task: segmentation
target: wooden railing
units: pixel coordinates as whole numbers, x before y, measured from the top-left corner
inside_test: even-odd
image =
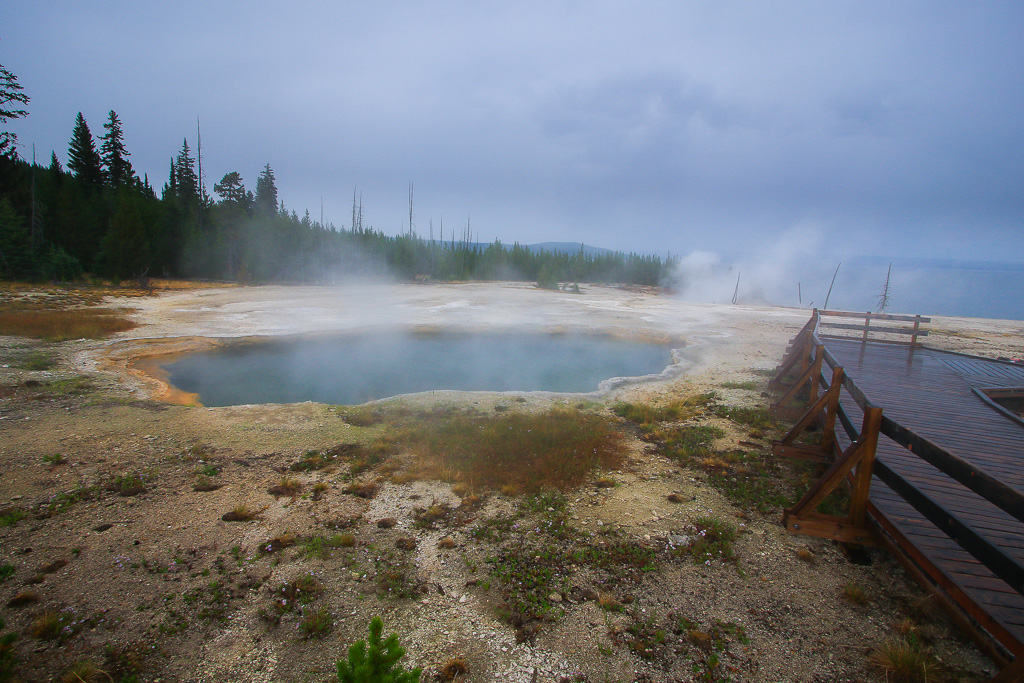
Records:
[[[920,316],[898,315],[868,312],[860,313],[855,312],[815,310],[819,317],[818,328],[819,337],[823,339],[834,338],[859,338],[863,341],[872,341],[884,343],[900,343],[919,346],[918,338],[928,335],[927,329],[922,328],[922,324],[931,322],[930,318]],[[909,327],[898,323],[913,323]],[[834,322],[833,319],[843,320],[848,322]],[[854,323],[849,320],[859,321]]]
[[[1024,566],[979,534],[965,521],[911,483],[884,462],[875,459],[879,438],[884,436],[1018,520],[1024,522],[1024,495],[882,414],[882,408],[873,404],[827,349],[821,329],[837,327],[835,323],[825,324],[827,317],[858,315],[815,310],[805,327],[797,334],[771,386],[782,394],[772,407],[773,414],[797,421],[787,434],[772,445],[774,455],[809,460],[828,465],[827,469],[795,505],[784,511],[783,523],[790,532],[867,545],[893,543],[910,557],[920,560],[922,555],[869,501],[872,474],[878,477],[917,511],[1014,590],[1024,596]],[[973,600],[930,562],[917,562],[929,577],[1016,656],[1017,640],[992,618],[979,618]],[[849,488],[849,510],[845,516],[817,513],[818,504],[841,485]],[[919,324],[931,320],[914,316],[885,316],[889,320],[912,321],[910,345],[917,345],[917,337],[925,333]],[[858,430],[843,403],[844,395],[854,402],[864,416]],[[812,426],[818,426],[821,435],[817,444],[798,443],[797,438]],[[875,329],[870,322],[881,317],[869,313],[860,329],[865,340]],[[842,449],[836,435],[837,422],[848,438],[849,445]],[[1020,656],[1004,673],[1015,667],[1024,675],[1024,656]],[[995,680],[1020,680],[1001,676]]]

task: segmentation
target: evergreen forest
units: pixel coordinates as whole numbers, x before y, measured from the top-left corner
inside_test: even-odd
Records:
[[[565,283],[665,284],[674,259],[617,252],[535,251],[521,245],[481,244],[474,241],[470,226],[436,239],[419,236],[413,229],[393,237],[364,224],[362,200],[354,191],[351,222],[345,229],[288,211],[279,197],[273,168],[267,163],[250,191],[238,171],[226,173],[208,192],[198,171],[197,156],[186,139],[170,161],[167,179],[158,190],[147,175],[140,178],[132,166],[122,123],[112,110],[96,135],[80,112],[71,129],[65,169],[53,151],[47,164],[24,159],[14,134],[0,131],[0,278],[8,280],[68,282],[91,276],[117,281],[157,277],[201,279],[247,283],[292,283],[335,284],[354,277],[383,276],[407,280],[525,280],[551,289]],[[0,125],[27,114],[28,97],[12,73],[0,66]]]

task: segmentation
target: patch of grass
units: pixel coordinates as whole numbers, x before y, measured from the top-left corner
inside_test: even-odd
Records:
[[[813,552],[811,552],[807,547],[801,547],[796,552],[797,557],[802,561],[812,566],[817,564],[817,559]]]
[[[858,582],[852,581],[844,584],[841,592],[842,598],[851,604],[859,606],[864,606],[871,602],[871,597],[867,590]]]
[[[335,549],[343,547],[351,547],[352,543],[349,542],[347,536],[351,536],[351,534],[334,534],[328,537],[318,536],[309,537],[301,540],[300,543],[302,551],[301,555],[306,555],[322,559],[328,559],[332,557]]]
[[[130,497],[138,495],[147,491],[149,486],[155,479],[155,473],[151,471],[147,472],[132,472],[122,475],[116,476],[107,484],[107,489],[114,492],[123,497]]]
[[[733,406],[727,405],[716,405],[712,410],[713,414],[719,417],[728,419],[738,424],[761,430],[771,430],[778,429],[779,425],[766,408],[760,407]]]
[[[564,408],[554,408],[545,412],[529,414],[511,412],[485,416],[466,411],[446,411],[416,415],[416,420],[406,425],[401,441],[414,456],[415,478],[447,480],[500,489],[512,493],[550,488],[562,489],[582,484],[591,471],[598,468],[613,469],[622,463],[627,453],[623,437],[609,417]]]
[[[448,505],[434,503],[428,508],[415,508],[413,514],[415,527],[423,529],[437,529],[437,523],[443,521],[448,515],[451,509]]]
[[[197,476],[213,477],[219,475],[222,471],[220,467],[211,463],[204,463],[195,469],[194,472]]]
[[[678,422],[689,419],[700,414],[718,398],[714,392],[708,392],[683,398],[674,399],[664,404],[659,405],[619,402],[612,407],[612,411],[619,416],[643,427],[650,428],[657,423],[668,422]]]
[[[67,461],[62,454],[58,453],[54,453],[52,454],[47,454],[43,456],[43,462],[48,465],[55,466],[59,465],[66,464]]]
[[[230,590],[221,579],[215,579],[208,582],[205,587],[198,587],[183,594],[183,601],[187,604],[194,604],[199,606],[197,616],[204,621],[214,621],[222,623],[226,621],[230,600]]]
[[[283,549],[289,547],[294,546],[296,542],[296,538],[290,533],[285,533],[264,542],[258,547],[258,552],[262,554],[270,554],[278,552]]]
[[[726,683],[733,680],[730,675],[730,669],[735,669],[723,663],[733,655],[731,648],[733,641],[747,646],[750,642],[743,627],[739,625],[718,620],[707,626],[702,625],[683,616],[676,616],[673,621],[672,632],[683,637],[694,649],[686,654],[691,663],[691,669],[694,676],[693,680],[711,683]]]
[[[16,507],[10,507],[0,510],[0,527],[12,526],[26,517],[26,513],[22,508]]]
[[[904,635],[900,634],[891,637],[874,649],[869,658],[870,666],[884,674],[887,681],[906,683],[913,683],[937,680],[940,669],[939,663],[932,652],[919,641],[915,634]]]
[[[378,490],[378,485],[374,482],[363,482],[359,483],[354,483],[344,488],[343,493],[354,495],[360,498],[369,499],[373,498],[376,494]]]
[[[47,518],[65,512],[79,502],[93,500],[99,492],[99,488],[95,486],[87,486],[83,484],[77,488],[70,491],[55,494],[47,501],[40,504],[36,510],[36,516],[40,518]]]
[[[373,561],[374,565],[373,580],[376,586],[378,595],[383,598],[402,599],[410,599],[416,595],[418,586],[414,576],[414,569],[409,563],[405,556],[396,556],[393,552],[389,551],[375,555]]]
[[[49,384],[47,388],[50,392],[62,395],[79,396],[86,394],[95,389],[89,377],[81,376],[77,376],[69,378],[57,380]]]
[[[616,599],[615,596],[609,593],[601,593],[597,600],[598,605],[604,610],[614,612],[622,612],[624,608],[623,604]]]
[[[4,582],[10,578],[15,574],[16,569],[13,564],[5,563],[7,564],[0,565],[0,583]]]
[[[440,681],[453,681],[458,677],[468,673],[468,668],[465,659],[461,658],[451,658],[438,670],[438,677]]]
[[[245,504],[241,504],[235,506],[232,510],[222,516],[222,521],[249,521],[256,517],[259,512],[248,508]]]
[[[758,382],[749,380],[747,381],[730,381],[722,382],[719,386],[725,389],[731,389],[748,390],[753,391],[758,389],[762,384]]]
[[[37,602],[42,598],[36,591],[26,590],[20,592],[9,600],[7,604],[8,607],[17,608],[23,607]]]
[[[313,574],[305,574],[289,581],[281,583],[271,590],[273,596],[272,613],[265,613],[264,617],[278,624],[282,615],[297,611],[303,606],[311,603],[324,593],[325,588]]]
[[[328,490],[330,486],[325,482],[319,481],[314,483],[313,488],[312,499],[316,501],[320,500],[323,496]]]
[[[4,633],[3,631],[6,626],[4,619],[0,616],[0,682],[6,683],[12,680],[15,666],[17,661],[14,648],[14,644],[17,639],[17,634],[13,633]]]
[[[653,660],[662,654],[667,638],[667,634],[656,622],[652,617],[641,621],[634,621],[627,627],[627,631],[632,637],[628,642],[628,647],[633,654],[645,660]]]
[[[716,439],[725,436],[725,432],[721,428],[711,425],[694,425],[661,432],[655,435],[663,441],[662,448],[665,455],[685,465],[690,464],[692,460],[713,454],[713,444]]]
[[[84,659],[74,663],[59,679],[60,683],[97,683],[104,680],[111,681],[114,679],[106,672],[100,669],[98,665],[90,659]]]
[[[53,341],[64,341],[78,339],[102,339],[116,333],[133,329],[137,326],[120,311],[101,308],[78,308],[67,310],[11,310],[11,306],[4,306],[0,311],[0,335],[29,337]]]
[[[49,640],[63,642],[73,637],[88,624],[89,620],[78,615],[73,608],[68,607],[59,611],[47,610],[41,613],[33,620],[28,629],[29,635],[40,640]]]
[[[269,487],[268,493],[275,496],[289,496],[294,498],[301,493],[303,486],[301,481],[295,478],[286,476],[280,479],[278,483]]]
[[[17,366],[25,370],[36,371],[45,371],[50,369],[56,365],[56,361],[48,352],[38,350],[31,353],[19,362]]]
[[[676,548],[676,553],[690,556],[696,564],[703,564],[710,565],[720,562],[729,562],[733,563],[737,561],[732,544],[738,537],[738,531],[733,525],[717,518],[708,516],[697,517],[691,528],[689,536],[690,540],[688,545]]]
[[[332,631],[334,627],[334,622],[333,617],[330,612],[326,607],[322,607],[305,611],[300,619],[298,629],[305,639],[324,637]]]

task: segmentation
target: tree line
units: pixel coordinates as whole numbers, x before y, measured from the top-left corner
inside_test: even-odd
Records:
[[[557,287],[560,282],[619,283],[655,285],[665,282],[675,259],[617,252],[599,253],[534,251],[518,243],[508,247],[498,240],[486,245],[473,242],[469,223],[457,238],[453,229],[448,239],[419,236],[413,229],[393,237],[364,224],[362,200],[354,191],[351,225],[345,229],[288,210],[278,196],[275,173],[267,163],[250,191],[239,172],[226,173],[209,194],[197,171],[197,159],[186,138],[170,162],[167,180],[158,192],[146,174],[140,178],[132,166],[121,120],[110,110],[101,135],[95,137],[81,112],[76,118],[69,141],[66,170],[52,151],[47,166],[21,157],[14,134],[0,131],[0,279],[70,281],[88,274],[116,280],[156,277],[182,277],[257,283],[336,283],[351,277],[381,275],[412,280],[535,280],[540,286]],[[28,99],[14,76],[0,65],[0,124],[27,114]]]

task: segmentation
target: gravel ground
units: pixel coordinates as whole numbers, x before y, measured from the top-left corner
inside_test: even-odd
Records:
[[[0,529],[0,563],[14,569],[0,584],[1,613],[14,633],[22,681],[52,681],[76,661],[89,657],[116,680],[135,670],[140,681],[326,681],[349,643],[364,637],[371,616],[382,615],[386,633],[399,633],[408,665],[421,665],[430,681],[455,658],[465,661],[464,681],[884,681],[869,665],[870,653],[893,634],[894,624],[909,617],[953,680],[982,680],[994,667],[944,621],[924,594],[889,557],[871,550],[868,564],[854,564],[831,542],[785,534],[775,514],[764,516],[738,509],[707,483],[702,473],[680,467],[631,435],[627,463],[567,493],[566,522],[588,544],[613,540],[648,549],[658,558],[656,570],[620,583],[588,566],[568,567],[555,597],[557,617],[526,638],[499,615],[505,588],[489,571],[488,558],[531,549],[545,513],[524,514],[517,531],[500,543],[474,539],[474,528],[518,510],[522,499],[487,490],[469,502],[445,482],[384,482],[370,500],[343,493],[351,478],[346,466],[282,475],[305,453],[365,439],[365,431],[344,421],[342,408],[311,403],[205,409],[161,402],[162,387],[133,363],[137,358],[241,337],[343,330],[382,324],[608,329],[687,338],[678,367],[654,381],[611,386],[583,396],[438,392],[382,402],[418,408],[453,406],[489,412],[579,405],[601,412],[616,399],[647,400],[714,389],[730,405],[764,405],[759,390],[723,388],[723,382],[765,382],[763,372],[779,362],[788,340],[807,318],[807,311],[689,304],[647,292],[594,288],[579,296],[545,293],[524,286],[379,286],[340,291],[314,288],[241,288],[176,292],[110,303],[133,307],[140,327],[106,342],[40,343],[0,337],[0,512],[26,516]],[[942,320],[930,341],[974,353],[1021,354],[1020,323]],[[738,527],[737,561],[700,564],[671,556],[670,542],[691,531],[700,516],[714,516]],[[279,606],[280,587],[312,573],[320,587],[306,606]],[[416,511],[437,503],[473,512],[432,529],[414,525]],[[302,637],[300,615],[323,608],[334,625],[323,637]],[[355,544],[310,554],[301,540],[348,532]],[[41,348],[60,361],[46,372],[20,369],[26,358]],[[129,473],[142,478],[146,491],[125,496],[107,487]],[[46,611],[57,614],[59,632],[50,640],[30,634]],[[377,576],[398,569],[408,597],[390,597]],[[304,487],[295,498],[267,493],[284,476],[294,476]],[[753,437],[722,419],[721,449]],[[221,518],[240,505],[258,514],[250,521],[232,522]],[[855,605],[841,596],[851,584],[862,587],[868,601]],[[603,609],[597,596],[611,596],[622,609]],[[292,537],[297,544],[277,549],[272,542]],[[217,489],[193,490],[204,481]]]

